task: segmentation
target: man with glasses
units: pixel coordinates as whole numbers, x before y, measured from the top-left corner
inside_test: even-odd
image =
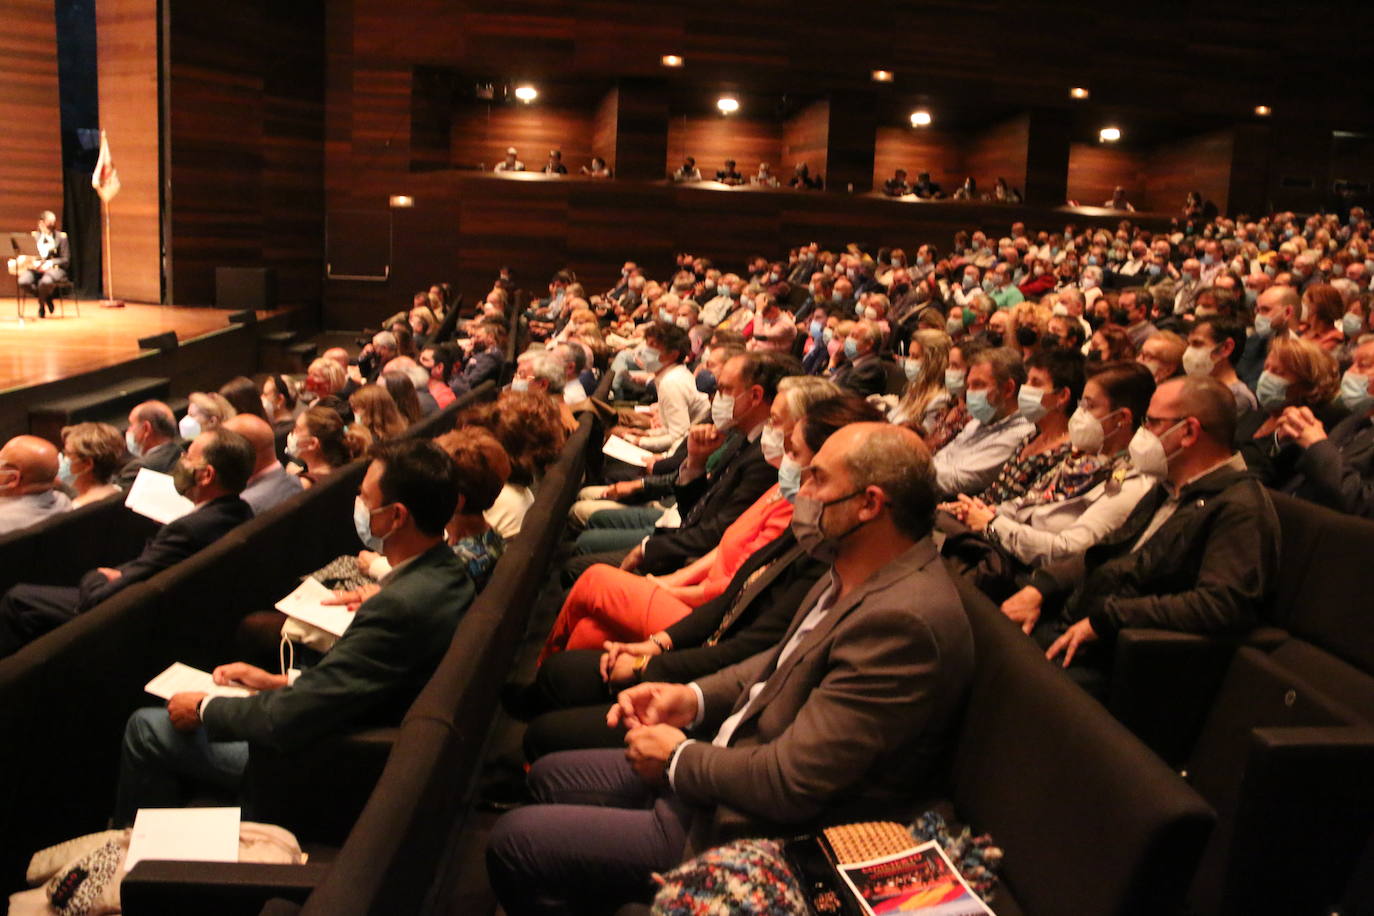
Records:
[[[1144,422],[1129,447],[1134,466],[1161,479],[1114,534],[1092,548],[1078,561],[1041,569],[1032,576],[1031,583],[1002,604],[1002,611],[1047,648],[1046,658],[1059,660],[1090,691],[1103,687],[1102,667],[1117,631],[1131,626],[1199,633],[1238,633],[1253,627],[1257,610],[1271,587],[1278,559],[1279,527],[1272,501],[1232,446],[1236,421],[1233,393],[1210,375],[1168,380],[1156,390]],[[1065,598],[1060,615],[1041,615],[1045,607]]]

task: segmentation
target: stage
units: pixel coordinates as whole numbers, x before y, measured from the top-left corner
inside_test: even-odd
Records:
[[[36,300],[26,298],[24,320],[19,320],[15,297],[0,297],[0,393],[73,377],[123,363],[140,355],[137,339],[173,330],[181,342],[227,327],[229,311],[223,309],[131,303],[120,309],[101,309],[98,300],[82,300],[78,317],[75,299],[66,299],[65,314],[38,319]],[[275,312],[258,312],[261,321]]]

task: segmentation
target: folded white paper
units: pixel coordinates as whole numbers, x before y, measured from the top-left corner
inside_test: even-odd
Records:
[[[634,445],[617,435],[611,435],[603,447],[603,453],[608,456],[639,467],[645,467],[649,458],[656,457],[653,453]]]
[[[165,524],[187,515],[195,508],[193,503],[177,492],[171,476],[145,467],[140,469],[126,497],[125,505],[133,511],[160,523]]]
[[[164,700],[168,700],[177,693],[190,692],[198,692],[217,697],[245,697],[253,695],[256,691],[248,687],[215,684],[211,673],[178,662],[171,665],[145,685],[145,691]]]
[[[295,590],[275,604],[276,609],[287,615],[336,636],[342,636],[354,619],[356,614],[343,605],[323,605],[323,601],[334,597],[333,592],[312,578],[306,578]]]
[[[139,809],[131,833],[125,868],[130,870],[140,860],[238,862],[241,809],[237,807],[216,808],[153,808]]]

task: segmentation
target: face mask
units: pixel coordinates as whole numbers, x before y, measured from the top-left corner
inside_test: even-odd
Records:
[[[771,283],[775,283],[779,282],[780,278],[779,274],[775,273],[769,273],[769,280]]]
[[[959,318],[948,318],[946,324],[946,332],[952,337],[959,335],[963,330],[963,321]]]
[[[525,392],[529,390],[530,380],[525,378],[516,377],[512,379],[511,386],[511,390],[517,392]],[[364,422],[359,417],[359,423]]]
[[[1097,266],[1099,263],[1099,258],[1095,255],[1089,255],[1086,259],[1086,264],[1090,266]]]
[[[661,308],[659,311],[659,317],[661,321],[670,323],[674,320],[671,312],[666,308]]]
[[[1046,391],[1023,383],[1018,392],[1018,406],[1021,416],[1031,423],[1035,423],[1048,413],[1048,408],[1044,406],[1043,401]]]
[[[1201,259],[1201,263],[1207,266],[1211,266],[1215,264],[1215,260],[1212,255],[1206,253]]]
[[[905,375],[909,382],[915,382],[921,377],[923,370],[923,361],[920,359],[907,359],[903,366]]]
[[[991,277],[983,279],[982,283],[982,287],[985,292],[991,293],[996,289],[996,285]]]
[[[1080,285],[1083,290],[1090,290],[1096,288],[1098,285],[1098,280],[1094,277],[1084,277],[1082,280]]]
[[[299,450],[298,439],[294,430],[287,434],[284,452],[290,457],[295,458],[299,457]]]
[[[1087,454],[1096,454],[1102,451],[1105,434],[1102,422],[1081,405],[1070,418],[1068,425],[1068,431],[1071,445],[1074,449]]]
[[[1001,347],[1004,342],[1004,336],[1002,331],[988,330],[985,334],[987,340],[990,345],[994,347]]]
[[[142,456],[143,450],[135,438],[132,429],[127,429],[125,435],[125,439],[126,447],[131,456],[136,458]]]
[[[1361,317],[1354,313],[1347,313],[1342,317],[1341,326],[1344,335],[1348,338],[1355,338],[1361,333],[1363,323]]]
[[[58,479],[65,485],[70,488],[74,488],[76,475],[72,471],[70,459],[65,453],[60,455],[58,473]]]
[[[866,320],[873,321],[877,321],[878,315],[876,309],[869,307],[864,310],[863,316]]]
[[[1056,303],[1052,309],[1052,315],[1056,317],[1067,317],[1069,313],[1066,305],[1062,303]]]
[[[856,302],[854,306],[854,311],[856,318],[863,318],[865,314],[865,308],[861,302]]]
[[[820,319],[816,319],[809,323],[809,334],[813,339],[822,337],[824,329],[824,324]]]
[[[724,433],[734,426],[735,397],[718,391],[712,401],[711,410],[712,422],[718,431]]]
[[[1161,374],[1164,368],[1162,363],[1154,359],[1142,357],[1138,361],[1149,370],[1158,383]]]
[[[846,357],[851,361],[857,358],[858,352],[856,340],[851,336],[846,338],[844,345],[844,352]]]
[[[269,418],[273,416],[276,409],[274,404],[270,398],[264,396],[260,398],[260,401],[265,414]]]
[[[1262,409],[1272,412],[1279,410],[1286,404],[1289,382],[1269,371],[1263,370],[1256,386],[1256,395]]]
[[[195,477],[197,472],[183,461],[179,461],[173,468],[172,473],[174,486],[177,492],[183,496],[187,496],[196,486]]]
[[[842,301],[842,297],[839,291],[833,291],[831,297],[832,301],[837,303]]]
[[[1149,264],[1146,269],[1148,274],[1153,277],[1156,277],[1160,275],[1162,271],[1162,266],[1157,264]]]
[[[1170,456],[1166,454],[1161,438],[1141,425],[1136,431],[1129,445],[1128,450],[1131,463],[1138,470],[1147,475],[1163,478],[1168,475],[1168,460]],[[1182,420],[1165,431],[1165,435],[1187,420]]]
[[[658,351],[647,346],[642,348],[639,361],[641,365],[646,371],[653,372],[657,372],[662,366],[660,355]]]
[[[770,463],[781,460],[784,454],[784,435],[781,428],[773,426],[770,421],[765,427],[760,438],[761,447],[764,458]]]
[[[1267,337],[1271,335],[1273,330],[1272,321],[1268,315],[1256,315],[1254,322],[1255,333],[1261,337]]]
[[[1357,373],[1353,368],[1346,372],[1342,378],[1340,393],[1340,398],[1342,402],[1353,414],[1364,414],[1374,407],[1374,396],[1368,393],[1370,377]]]
[[[199,422],[192,416],[188,414],[179,421],[179,431],[182,438],[189,441],[199,435],[202,430]]]
[[[853,498],[863,491],[857,491],[848,495],[826,502],[822,502],[813,498],[797,496],[791,528],[799,546],[811,557],[825,563],[833,562],[838,555],[842,540],[854,532],[862,523],[839,535],[829,535],[824,531],[823,516],[826,508]]]
[[[997,407],[990,402],[986,390],[968,391],[966,402],[968,410],[971,416],[982,424],[986,425],[995,419],[997,412]]]
[[[1036,346],[1039,341],[1039,336],[1034,326],[1026,325],[1018,327],[1015,335],[1017,344],[1024,348],[1030,348]]]
[[[956,395],[964,392],[966,375],[965,370],[952,368],[948,368],[945,373],[945,388]]]
[[[1207,347],[1190,347],[1184,351],[1182,359],[1182,366],[1185,373],[1189,376],[1206,376],[1211,374],[1216,363]]]
[[[972,289],[976,282],[975,276],[965,274],[962,280],[962,287],[965,291]]]
[[[373,534],[371,530],[371,518],[372,514],[359,496],[355,496],[354,518],[355,530],[362,544],[369,550],[379,553],[383,551],[384,539]]]
[[[786,501],[794,503],[801,484],[801,466],[795,459],[790,456],[785,455],[782,459],[778,472],[780,490]]]
[[[827,327],[822,331],[822,339],[827,345],[834,341],[834,329]]]

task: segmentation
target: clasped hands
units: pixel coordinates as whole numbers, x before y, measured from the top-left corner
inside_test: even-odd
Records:
[[[1295,442],[1305,449],[1327,438],[1327,433],[1321,421],[1316,418],[1311,409],[1305,406],[1286,407],[1280,416],[1275,432],[1279,439]]]
[[[699,711],[695,692],[686,684],[648,683],[637,685],[621,692],[607,714],[606,721],[609,728],[625,727],[626,758],[639,776],[650,786],[662,786],[666,781],[668,764],[678,746],[687,740],[683,729],[694,722]]]
[[[939,504],[939,509],[954,517],[975,532],[982,532],[996,515],[996,509],[976,497],[972,497],[959,493],[954,501]]]

